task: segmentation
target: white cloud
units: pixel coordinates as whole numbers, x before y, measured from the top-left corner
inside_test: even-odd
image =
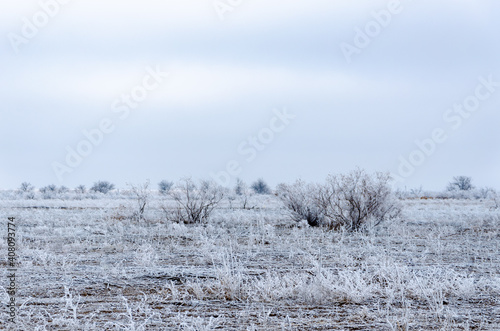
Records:
[[[381,80],[373,80],[331,70],[312,71],[305,68],[291,68],[276,66],[248,66],[250,65],[179,62],[174,66],[167,63],[149,63],[152,68],[158,67],[171,75],[157,91],[152,91],[149,106],[176,107],[201,107],[243,98],[256,97],[270,98],[274,95],[289,95],[293,99],[299,95],[336,98],[357,97],[363,88],[364,97],[370,97],[383,93],[396,93],[397,87]],[[111,103],[123,93],[130,93],[131,89],[140,84],[147,73],[145,63],[114,62],[87,63],[83,66],[70,62],[49,65],[47,66],[26,67],[14,76],[16,81],[5,87],[15,93],[18,86],[23,86],[23,94],[48,99],[77,102],[98,101]]]

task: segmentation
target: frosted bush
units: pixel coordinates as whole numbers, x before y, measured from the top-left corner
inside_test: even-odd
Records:
[[[348,174],[332,175],[328,177],[325,184],[319,185],[307,184],[299,180],[294,185],[280,184],[277,189],[277,195],[291,214],[295,221],[307,220],[308,224],[312,226],[326,225],[335,230],[345,229],[349,231],[357,231],[368,225],[376,226],[384,220],[399,215],[401,209],[398,201],[392,192],[389,183],[391,178],[388,174],[378,173],[369,176],[365,171],[358,169]]]
[[[283,184],[278,185],[276,193],[278,197],[289,211],[293,220],[299,222],[305,220],[311,226],[318,226],[322,223],[324,216],[322,209],[318,205],[319,186],[312,184],[308,184],[300,180],[291,185]]]
[[[348,174],[336,175],[329,176],[325,185],[321,187],[317,199],[317,203],[324,214],[331,228],[336,229],[344,228],[349,231],[357,231],[369,224],[376,226],[386,219],[393,218],[399,215],[401,211],[399,203],[393,194],[389,185],[391,178],[389,174],[379,173],[372,175],[367,174],[364,170],[358,169]]]
[[[99,192],[105,194],[106,194],[115,188],[114,184],[111,183],[106,181],[99,181],[95,183],[94,184],[90,190],[94,192]]]
[[[189,224],[206,222],[212,212],[225,196],[225,191],[219,186],[212,181],[202,181],[198,184],[196,184],[190,179],[185,179],[179,183],[175,189],[170,191],[168,194],[177,204],[177,208],[172,211],[166,207],[163,207],[168,219],[180,223]]]

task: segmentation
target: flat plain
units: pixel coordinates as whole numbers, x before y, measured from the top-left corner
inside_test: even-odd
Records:
[[[274,195],[252,196],[245,210],[238,200],[223,202],[205,224],[177,224],[166,219],[162,207],[171,208],[174,202],[157,195],[153,197],[143,219],[132,218],[135,202],[125,191],[114,196],[74,199],[26,200],[5,193],[0,205],[2,221],[0,250],[2,266],[0,328],[27,330],[361,330],[500,330],[500,212],[490,200],[404,199],[402,216],[360,233],[335,232],[294,222]],[[6,323],[7,317],[7,219],[10,215],[16,218],[18,263],[16,300],[18,305],[16,326]]]

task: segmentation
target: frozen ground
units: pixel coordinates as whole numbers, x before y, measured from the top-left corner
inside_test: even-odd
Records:
[[[238,202],[226,203],[216,210],[209,223],[204,225],[183,225],[166,222],[160,206],[171,203],[156,197],[147,213],[148,221],[135,222],[130,217],[135,201],[126,198],[69,200],[0,200],[2,223],[0,248],[2,271],[0,298],[3,303],[0,319],[0,329],[6,329],[7,310],[6,277],[7,249],[6,236],[8,215],[17,217],[17,243],[20,262],[17,278],[18,328],[24,330],[205,330],[217,329],[238,330],[373,330],[419,330],[423,329],[468,330],[500,330],[500,213],[488,200],[404,200],[404,214],[399,220],[384,224],[364,234],[337,233],[294,224],[273,196],[252,197],[249,210],[242,210]]]

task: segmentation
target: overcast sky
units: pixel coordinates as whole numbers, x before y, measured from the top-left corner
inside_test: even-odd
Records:
[[[454,175],[469,175],[477,186],[500,187],[500,61],[500,3],[496,1],[452,1],[220,0],[99,0],[23,0],[7,0],[0,3],[0,98],[2,105],[0,116],[0,189],[16,188],[25,180],[38,187],[53,184],[71,187],[104,179],[123,187],[149,179],[155,184],[162,179],[177,180],[182,177],[213,178],[224,184],[238,177],[250,182],[262,176],[271,186],[300,178],[310,181],[321,181],[330,173],[347,172],[357,167],[394,173],[398,186],[442,190]]]

